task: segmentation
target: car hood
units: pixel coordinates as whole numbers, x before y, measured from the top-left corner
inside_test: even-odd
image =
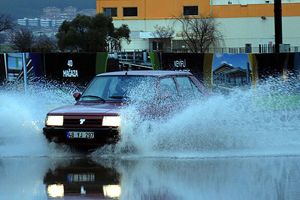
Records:
[[[114,115],[115,114],[119,114],[120,108],[121,108],[121,104],[119,103],[79,103],[72,105],[68,105],[60,107],[49,112],[49,114],[60,115],[93,115],[110,114]]]

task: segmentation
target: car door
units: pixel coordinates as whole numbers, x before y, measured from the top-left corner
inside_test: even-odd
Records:
[[[191,77],[185,76],[178,76],[180,77],[176,77],[175,79],[178,86],[179,92],[182,98],[182,101],[188,101],[197,100],[203,98],[204,95],[200,90],[190,78]]]
[[[180,94],[179,94],[178,90],[174,77],[164,77],[166,78],[161,78],[159,81],[158,93],[157,106],[157,111],[156,111],[159,116],[163,117],[175,112],[178,108],[180,106],[181,98]]]

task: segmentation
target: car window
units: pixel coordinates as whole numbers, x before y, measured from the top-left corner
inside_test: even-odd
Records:
[[[82,101],[91,101],[99,99],[108,100],[127,100],[150,101],[154,101],[156,93],[154,92],[156,91],[157,77],[139,76],[101,76],[97,77],[91,82],[82,95]]]
[[[104,77],[98,78],[98,77],[94,79],[93,79],[84,92],[82,96],[83,98],[80,100],[88,101],[97,100],[96,96],[97,97],[100,97],[104,99],[107,99],[108,95],[108,89],[113,79],[110,77]]]
[[[179,96],[176,85],[173,79],[174,78],[164,78],[160,80],[159,95],[160,100],[167,101],[175,101],[179,99]]]
[[[124,77],[112,77],[112,81],[109,87],[109,98],[113,98],[118,99],[125,97],[126,97],[127,93],[129,89],[135,87],[132,84],[133,79],[131,79]]]
[[[190,79],[189,77],[177,77],[176,80],[178,84],[179,88],[180,91],[183,99],[187,100],[194,99],[198,99],[202,97],[203,95],[197,87]]]
[[[157,89],[158,79],[157,77],[145,76],[139,76],[141,77],[136,76],[133,81],[132,80],[129,88],[130,88],[127,93],[127,95],[130,99],[132,101],[154,102],[156,95]]]

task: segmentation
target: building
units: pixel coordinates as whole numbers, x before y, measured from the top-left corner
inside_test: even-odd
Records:
[[[61,12],[61,9],[56,7],[45,7],[47,8],[43,8],[43,14],[48,17],[59,16]]]
[[[245,85],[249,84],[251,81],[251,73],[250,69],[244,69],[240,67],[236,67],[226,64],[228,63],[223,63],[223,64],[213,71],[213,83],[216,85],[221,85],[224,87],[229,87]]]
[[[64,7],[64,11],[61,15],[62,18],[68,21],[72,21],[72,18],[73,20],[76,16],[77,12],[77,8],[70,6],[65,8]]]
[[[80,11],[79,14],[90,16],[92,16],[96,15],[96,9],[84,9]]]
[[[76,15],[77,11],[77,8],[70,6],[65,8],[64,9],[64,13],[66,13]]]
[[[52,27],[57,27],[61,26],[61,25],[64,21],[64,19],[54,19],[50,21],[52,22],[51,23]]]
[[[28,18],[24,18],[22,19],[17,19],[17,21],[18,25],[27,26],[28,26]]]
[[[237,53],[254,53],[259,52],[264,48],[267,52],[272,50],[271,46],[275,43],[274,12],[274,0],[178,0],[113,0],[97,0],[97,13],[103,12],[110,16],[112,16],[116,27],[127,23],[131,31],[131,37],[132,41],[128,46],[125,42],[123,45],[124,50],[146,49],[151,51],[157,47],[156,41],[153,35],[156,25],[168,27],[170,26],[175,28],[174,38],[172,40],[172,49],[179,49],[183,50],[187,47],[182,42],[181,35],[181,28],[174,18],[184,15],[193,16],[208,16],[213,13],[219,24],[218,28],[224,37],[224,45],[217,49],[213,49],[212,52]],[[283,43],[285,47],[285,51],[297,51],[300,46],[300,28],[299,24],[300,16],[300,0],[282,0],[282,23]]]
[[[39,27],[40,25],[40,19],[38,18],[32,18],[28,19],[28,26],[35,27]]]
[[[49,19],[40,19],[40,26],[43,27],[51,27],[52,22],[51,24],[52,21]]]

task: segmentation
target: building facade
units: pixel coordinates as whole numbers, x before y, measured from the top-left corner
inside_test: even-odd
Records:
[[[125,43],[122,44],[123,49],[129,51],[140,49],[150,50],[151,51],[157,49],[155,41],[157,39],[152,35],[155,31],[155,26],[173,27],[175,31],[172,41],[172,50],[184,50],[185,46],[181,38],[181,28],[180,24],[176,22],[175,18],[184,15],[199,16],[208,16],[212,14],[216,18],[219,25],[218,29],[222,34],[224,38],[224,44],[217,49],[213,49],[212,52],[236,53],[245,53],[268,52],[273,51],[272,47],[275,43],[274,12],[274,0],[178,0],[97,0],[97,13],[105,13],[113,18],[116,28],[122,24],[127,24],[131,31],[131,37],[132,41],[129,45]],[[282,25],[283,45],[282,51],[298,52],[298,46],[300,52],[300,26],[298,25],[300,20],[300,0],[282,0]]]

